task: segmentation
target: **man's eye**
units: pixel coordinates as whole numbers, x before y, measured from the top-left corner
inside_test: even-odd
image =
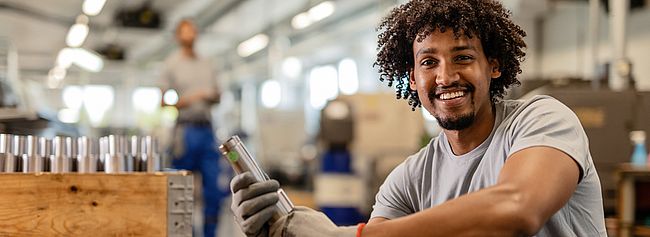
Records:
[[[457,56],[456,59],[458,61],[468,61],[473,59],[473,57],[468,55],[459,55],[461,56]]]
[[[435,64],[435,61],[431,59],[426,59],[428,60],[423,60],[421,63],[421,65],[426,66],[430,66]]]

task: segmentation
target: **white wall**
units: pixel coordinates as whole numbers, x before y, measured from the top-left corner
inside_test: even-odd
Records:
[[[587,43],[588,29],[588,15],[589,7],[587,2],[558,2],[552,10],[544,16],[542,28],[543,33],[540,58],[541,62],[539,76],[543,78],[562,77],[570,76],[581,77],[595,69],[586,61],[588,47]],[[650,11],[650,7],[629,12],[627,30],[627,48],[626,53],[633,63],[633,74],[637,79],[637,88],[641,90],[650,90],[650,67],[646,66],[650,60]],[[609,61],[611,53],[609,41],[609,20],[603,9],[600,21],[600,33],[598,59],[599,65]]]

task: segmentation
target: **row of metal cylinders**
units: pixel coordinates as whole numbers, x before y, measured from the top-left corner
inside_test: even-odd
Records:
[[[51,139],[30,135],[24,135],[0,134],[0,172],[10,173],[17,172],[27,173],[38,172],[67,173],[71,172],[86,173],[104,172],[109,173],[136,172],[153,172],[162,170],[161,158],[158,149],[157,139],[151,136],[131,136],[111,135],[95,139],[87,137],[65,137],[57,136]]]

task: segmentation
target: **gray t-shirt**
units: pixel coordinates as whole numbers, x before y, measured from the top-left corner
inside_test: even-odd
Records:
[[[383,184],[376,196],[376,201],[370,218],[381,217],[392,219],[415,213],[437,205],[465,194],[495,185],[501,170],[507,158],[517,151],[534,146],[546,146],[558,149],[569,155],[579,164],[581,171],[579,184],[568,202],[548,220],[536,236],[606,236],[601,190],[599,179],[590,154],[586,135],[578,119],[570,109],[550,96],[536,96],[526,101],[505,100],[496,104],[496,117],[494,127],[488,138],[475,149],[461,156],[454,155],[443,132],[417,153],[409,157],[392,171]]]
[[[178,93],[179,97],[193,93],[200,90],[211,90],[217,94],[219,90],[217,84],[212,61],[210,60],[198,58],[191,58],[183,55],[181,51],[177,51],[168,57],[165,61],[162,77],[163,89],[173,88]],[[202,123],[211,121],[211,103],[207,101],[199,101],[179,110],[178,123],[187,122],[198,122]]]

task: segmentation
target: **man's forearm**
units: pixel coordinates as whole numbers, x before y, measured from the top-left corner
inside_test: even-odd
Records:
[[[511,236],[532,235],[539,227],[539,221],[525,211],[526,198],[519,194],[516,188],[500,185],[474,192],[446,202],[438,206],[404,217],[372,224],[365,227],[362,236],[367,237],[398,236],[402,237],[413,236]]]

